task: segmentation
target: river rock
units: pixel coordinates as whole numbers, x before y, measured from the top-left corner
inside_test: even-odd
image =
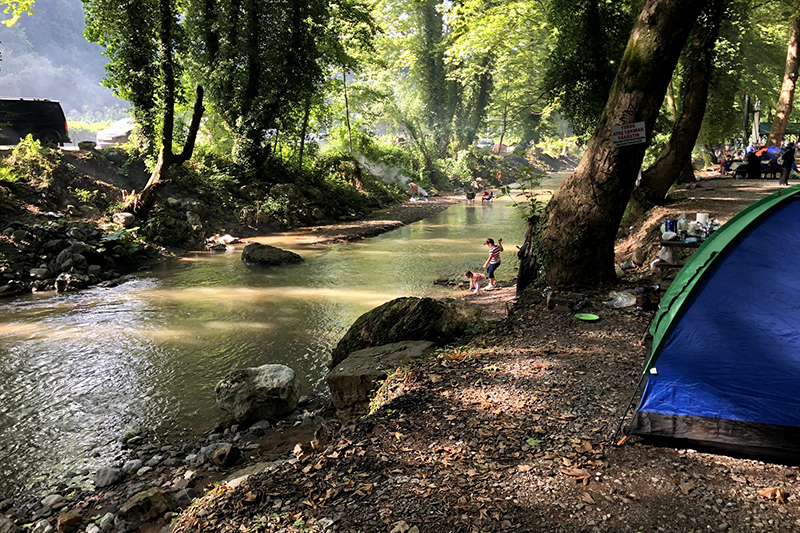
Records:
[[[330,368],[334,368],[351,353],[360,349],[411,340],[425,340],[440,346],[454,341],[464,336],[468,328],[480,320],[482,310],[478,305],[464,300],[448,298],[442,299],[405,297],[390,301],[360,316],[333,350]]]
[[[58,494],[52,494],[47,496],[41,500],[42,505],[52,507],[54,507],[61,503],[65,501],[64,497]]]
[[[191,504],[194,499],[199,495],[198,491],[190,487],[179,490],[179,491],[174,494],[173,500],[177,507],[182,508],[188,508]]]
[[[83,521],[82,515],[75,513],[60,513],[57,520],[56,529],[61,533],[69,533],[76,530],[80,526]]]
[[[31,533],[51,533],[54,529],[50,523],[47,519],[41,518],[43,519],[37,520],[31,530]]]
[[[352,353],[327,374],[326,379],[331,395],[331,399],[341,420],[346,423],[366,413],[375,391],[400,362],[421,358],[430,353],[435,345],[428,341],[407,341],[376,347],[363,349]]]
[[[135,216],[131,213],[124,212],[121,212],[113,214],[112,219],[113,222],[126,228],[132,227],[136,222]]]
[[[210,459],[214,465],[224,467],[230,467],[236,464],[242,456],[241,450],[237,447],[229,443],[225,443],[216,448],[211,454]]]
[[[113,468],[100,468],[96,474],[94,483],[97,488],[109,487],[118,483],[123,479],[124,475],[121,469]]]
[[[219,236],[218,242],[225,245],[234,244],[239,243],[239,239],[236,237],[232,236],[228,234],[226,234],[220,237]]]
[[[111,531],[114,527],[115,518],[116,518],[114,514],[109,512],[104,515],[101,519],[99,525],[101,530],[106,532]]]
[[[139,459],[133,459],[125,462],[122,468],[123,472],[128,473],[132,473],[138,471],[143,465],[143,461]]]
[[[0,533],[22,533],[23,530],[19,527],[10,519],[4,515],[0,515]]]
[[[235,419],[239,423],[245,423],[266,418],[279,418],[295,409],[299,400],[299,380],[294,371],[286,365],[269,364],[258,367],[233,370],[221,381],[217,384],[215,389],[217,406]]]
[[[123,504],[120,508],[120,514],[128,518],[144,522],[156,519],[161,516],[166,512],[175,509],[173,500],[157,487],[154,487],[136,494]]]
[[[298,263],[303,261],[302,257],[293,252],[275,247],[256,243],[252,243],[245,246],[241,256],[242,260],[248,263],[254,263],[269,266],[274,266],[293,263]]]

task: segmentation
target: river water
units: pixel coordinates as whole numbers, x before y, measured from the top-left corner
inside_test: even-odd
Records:
[[[96,288],[69,294],[38,294],[0,302],[0,498],[39,492],[54,482],[115,464],[124,457],[118,441],[123,432],[139,425],[165,436],[192,435],[211,428],[222,416],[214,404],[214,385],[233,368],[279,362],[293,368],[300,376],[304,393],[326,393],[324,374],[331,349],[359,315],[397,296],[453,296],[454,289],[432,285],[438,277],[457,276],[466,269],[480,269],[487,255],[486,238],[504,238],[503,263],[497,275],[500,282],[513,280],[517,268],[516,247],[522,244],[525,223],[505,197],[486,205],[457,204],[433,217],[363,241],[320,248],[299,248],[270,237],[270,242],[302,254],[305,263],[275,268],[248,266],[240,260],[242,246],[230,247],[227,253],[194,253],[171,265],[134,276],[115,288]]]

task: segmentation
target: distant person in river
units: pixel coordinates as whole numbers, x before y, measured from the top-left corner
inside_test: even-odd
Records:
[[[469,202],[474,202],[476,195],[477,194],[473,191],[468,191],[466,194],[466,200]]]
[[[479,273],[474,273],[468,270],[463,273],[470,281],[469,290],[472,290],[472,292],[477,294],[479,291],[481,282],[486,279],[486,275]]]
[[[489,256],[483,266],[487,273],[486,275],[489,281],[486,290],[488,290],[496,288],[495,271],[501,264],[500,253],[504,250],[502,244],[502,239],[499,239],[496,245],[493,239],[487,238],[485,242],[485,245],[489,246]]]
[[[781,168],[781,173],[779,182],[779,186],[788,186],[788,180],[793,166],[795,162],[795,149],[793,144],[789,144],[782,156]]]
[[[492,199],[493,201],[493,192],[491,191],[484,190],[483,193],[482,198],[482,202],[491,202]]]
[[[756,179],[760,178],[761,174],[761,159],[755,151],[748,153],[747,158],[746,166],[747,172],[747,177],[750,179]]]

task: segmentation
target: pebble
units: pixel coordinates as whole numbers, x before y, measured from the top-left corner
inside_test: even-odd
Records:
[[[149,472],[153,470],[153,468],[149,466],[145,466],[141,468],[136,472],[137,476],[143,476],[147,474]]]
[[[53,531],[53,527],[52,526],[47,519],[41,519],[36,522],[31,530],[31,533],[49,533]]]
[[[64,502],[64,497],[58,494],[51,494],[44,498],[41,502],[43,506],[53,507],[58,504]]]
[[[114,528],[115,520],[116,518],[114,514],[109,512],[104,515],[101,519],[99,525],[101,530],[106,532],[110,531]]]
[[[136,459],[131,460],[127,461],[123,464],[122,470],[127,473],[135,472],[142,468],[143,464],[142,460]]]

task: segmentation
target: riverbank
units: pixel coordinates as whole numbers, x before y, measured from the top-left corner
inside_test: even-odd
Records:
[[[287,232],[271,232],[260,237],[259,241],[267,244],[272,240],[279,240],[308,245],[326,245],[363,239],[376,236],[398,228],[430,217],[454,204],[465,201],[464,196],[446,193],[429,197],[427,201],[406,200],[371,212],[361,219],[349,222],[301,227]]]
[[[60,501],[47,511],[42,503],[4,502],[0,507],[21,525],[69,511],[81,515],[79,529],[88,531],[111,512],[111,531],[158,531],[176,517],[168,506],[140,524],[126,505],[137,491],[155,488],[185,508],[193,495],[206,495],[176,518],[175,531],[228,531],[232,529],[275,531],[530,531],[794,531],[800,527],[800,469],[671,448],[656,448],[633,441],[617,449],[615,434],[643,363],[644,349],[640,342],[653,312],[604,307],[605,292],[587,292],[588,310],[601,318],[588,323],[549,308],[540,294],[528,294],[510,308],[510,315],[470,344],[439,352],[436,357],[397,372],[384,388],[387,401],[370,416],[341,428],[326,407],[306,403],[295,416],[274,427],[223,427],[181,444],[160,443],[157,436],[144,434],[132,441],[126,459],[143,461],[115,485],[93,492],[74,491],[65,479]],[[659,253],[652,232],[666,216],[697,211],[708,212],[724,221],[742,207],[777,189],[777,181],[707,179],[699,189],[675,191],[669,204],[634,225],[616,249],[621,263],[641,249],[640,258]],[[668,275],[643,265],[628,269],[618,288],[669,281]],[[239,468],[260,463],[263,472],[236,486],[213,486],[214,481],[237,476]],[[211,449],[227,441],[243,453],[231,466]],[[781,486],[784,502],[766,498],[761,490]],[[464,293],[467,298],[498,298],[503,292]]]
[[[549,309],[541,295],[528,294],[512,308],[509,318],[469,345],[449,350],[395,375],[384,388],[388,401],[368,417],[335,431],[316,451],[301,446],[283,462],[235,487],[213,490],[179,518],[173,531],[226,531],[232,528],[257,528],[269,531],[551,531],[555,532],[688,531],[796,531],[800,526],[800,469],[682,449],[652,447],[632,438],[623,447],[616,446],[628,401],[639,378],[645,352],[641,341],[654,312],[603,307],[604,293],[589,292],[586,310],[601,317],[592,323]],[[702,211],[725,221],[740,209],[777,189],[777,182],[706,179],[698,189],[676,190],[669,203],[638,223],[617,246],[620,259],[641,248],[643,255],[658,254],[658,244],[649,237],[665,216]],[[668,282],[671,275],[644,267],[627,269],[619,289],[642,283]]]

